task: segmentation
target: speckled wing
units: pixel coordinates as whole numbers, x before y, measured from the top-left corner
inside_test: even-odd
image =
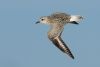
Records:
[[[50,18],[51,16],[51,18],[59,21],[60,22],[64,22],[68,23],[70,20],[70,15],[65,13],[56,12],[56,13],[51,14]]]
[[[56,47],[57,47],[63,52],[67,54],[73,59],[74,59],[74,57],[67,45],[65,44],[61,37],[62,32],[63,30],[62,29],[63,27],[60,28],[59,26],[56,27],[55,25],[54,28],[51,29],[48,34],[48,37]],[[60,30],[57,30],[58,29]]]

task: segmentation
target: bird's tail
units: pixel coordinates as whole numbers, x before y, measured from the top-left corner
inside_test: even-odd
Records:
[[[75,24],[79,24],[79,22],[84,18],[82,16],[78,15],[71,15],[70,22],[70,23]]]

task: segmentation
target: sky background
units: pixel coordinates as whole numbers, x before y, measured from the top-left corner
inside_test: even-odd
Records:
[[[0,67],[100,67],[100,1],[98,0],[0,0]],[[70,24],[65,26],[65,28],[62,37],[64,40],[68,45],[75,57],[75,59],[73,60],[65,54],[63,53],[52,44],[47,37],[47,32],[49,28],[48,25],[41,24],[37,24],[36,26],[35,22],[42,16],[46,16],[49,15],[55,12],[65,12],[71,14],[81,15],[85,18],[84,19],[79,25]]]

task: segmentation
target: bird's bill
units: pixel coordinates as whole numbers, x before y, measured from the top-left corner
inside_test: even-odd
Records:
[[[34,24],[36,24],[40,23],[40,21],[38,21]]]

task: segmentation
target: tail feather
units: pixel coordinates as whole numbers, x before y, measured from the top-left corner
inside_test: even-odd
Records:
[[[78,15],[71,15],[70,22],[71,23],[75,24],[79,24],[79,22],[84,18],[82,16]]]
[[[78,22],[74,21],[73,21],[69,23],[76,24],[80,24]]]

